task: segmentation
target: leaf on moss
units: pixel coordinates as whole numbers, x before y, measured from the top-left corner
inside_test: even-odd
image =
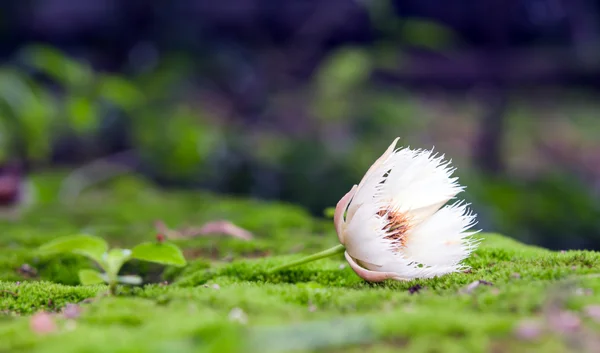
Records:
[[[39,250],[44,253],[74,253],[86,256],[94,260],[99,263],[102,261],[102,256],[108,249],[108,244],[102,239],[98,237],[87,235],[75,235],[73,236],[69,236],[58,238],[41,246]]]
[[[138,245],[132,249],[132,255],[131,257],[136,259],[168,265],[179,266],[185,266],[187,263],[180,249],[174,244],[166,242],[161,243],[147,242]]]
[[[82,285],[90,285],[99,284],[107,282],[107,280],[106,275],[103,274],[97,271],[89,269],[84,269],[79,271],[79,278]]]

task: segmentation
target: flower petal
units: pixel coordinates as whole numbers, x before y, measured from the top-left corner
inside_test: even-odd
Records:
[[[474,242],[470,237],[475,232],[466,232],[475,222],[475,215],[469,212],[466,205],[456,204],[450,206],[446,206],[442,208],[428,219],[417,226],[407,234],[406,247],[402,249],[404,257],[411,260],[432,268],[439,267],[443,267],[447,269],[454,267],[459,267],[460,262],[470,254],[474,247]]]
[[[437,212],[440,208],[450,200],[445,200],[438,203],[426,206],[416,209],[412,209],[409,211],[407,211],[408,217],[410,219],[411,227],[415,227],[430,217]]]
[[[369,168],[358,185],[355,194],[357,196],[355,201],[350,206],[348,210],[347,219],[348,221],[352,219],[358,207],[363,203],[371,200],[375,191],[373,186],[378,184],[385,172],[380,170],[382,165],[385,163],[394,152],[394,149],[397,143],[400,138],[398,136],[390,145],[387,149]],[[362,192],[359,192],[364,189],[366,189]]]
[[[383,218],[375,216],[379,208],[376,204],[368,203],[359,206],[352,220],[346,221],[346,225],[344,237],[344,245],[349,254],[354,258],[360,261],[378,266],[382,265],[383,261],[394,255],[391,252],[391,241],[385,239],[386,233],[383,229],[386,221]]]
[[[354,185],[350,191],[338,201],[335,211],[334,216],[334,222],[339,241],[343,246],[344,242],[344,234],[343,230],[344,218],[344,214],[349,203],[351,199],[354,195],[358,185]]]
[[[367,281],[372,282],[381,282],[386,280],[391,279],[402,281],[409,280],[401,278],[398,274],[391,272],[377,272],[368,270],[363,268],[355,262],[353,258],[345,251],[345,257],[348,262],[350,266],[357,275]]]
[[[385,171],[390,173],[380,187],[379,197],[393,200],[392,201],[400,212],[407,212],[435,205],[443,205],[463,190],[464,188],[458,184],[456,177],[451,177],[454,170],[449,166],[449,162],[444,161],[443,156],[435,157],[432,151],[403,149],[394,153],[382,166]]]
[[[386,150],[370,167],[365,174],[363,178],[359,184],[358,187],[357,192],[363,186],[365,182],[370,176],[381,164],[385,162],[390,155],[392,155],[393,152],[398,140],[401,138],[397,137],[390,145]]]

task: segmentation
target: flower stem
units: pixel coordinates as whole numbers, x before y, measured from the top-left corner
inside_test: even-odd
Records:
[[[341,244],[328,249],[323,251],[303,258],[271,269],[267,272],[271,273],[275,272],[295,266],[303,264],[342,253],[345,251],[345,247]]]

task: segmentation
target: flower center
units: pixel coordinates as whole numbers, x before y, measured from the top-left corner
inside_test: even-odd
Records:
[[[396,251],[405,246],[406,240],[406,236],[411,227],[410,220],[407,213],[402,213],[390,208],[385,209],[381,209],[377,214],[379,216],[386,219],[386,223],[383,229],[387,234],[384,238],[393,241],[391,242],[395,245]]]

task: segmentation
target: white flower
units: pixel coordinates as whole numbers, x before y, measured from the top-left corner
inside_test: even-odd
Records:
[[[475,222],[475,216],[462,201],[449,205],[443,206],[464,189],[452,175],[454,171],[444,159],[426,150],[396,149],[397,137],[387,150],[369,169],[359,184],[354,186],[337,204],[334,219],[339,241],[346,247],[345,257],[354,271],[363,279],[376,282],[388,279],[403,280],[434,277],[464,269],[462,262],[478,245],[471,237],[475,232],[466,232]]]

